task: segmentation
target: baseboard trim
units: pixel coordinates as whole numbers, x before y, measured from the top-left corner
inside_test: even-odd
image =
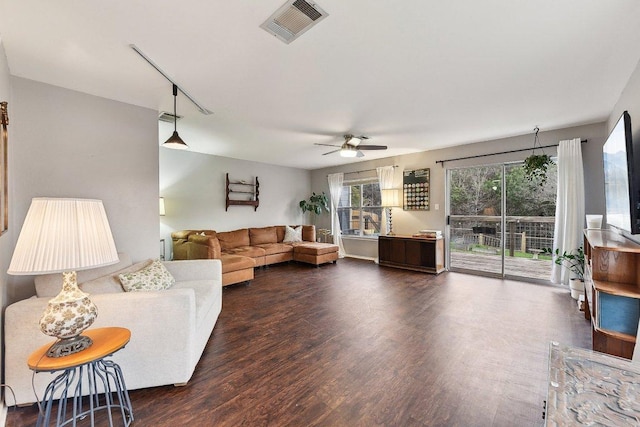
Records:
[[[372,257],[368,257],[355,255],[345,254],[345,257],[350,258],[365,260],[375,262],[376,260],[376,258]]]

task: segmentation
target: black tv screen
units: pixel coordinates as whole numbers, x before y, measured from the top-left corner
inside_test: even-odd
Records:
[[[630,117],[626,110],[620,118],[608,137],[603,147],[605,186],[606,219],[608,225],[622,231],[634,234],[640,234],[639,212],[640,202],[638,181],[635,177],[637,167],[632,139]]]

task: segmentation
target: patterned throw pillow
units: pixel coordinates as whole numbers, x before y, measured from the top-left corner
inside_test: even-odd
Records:
[[[297,242],[301,242],[302,240],[302,226],[294,227],[296,228],[291,228],[290,226],[286,226],[285,231],[285,235],[283,241],[285,243]]]
[[[164,290],[170,288],[175,282],[174,278],[162,263],[158,260],[154,260],[150,265],[136,272],[121,274],[120,273],[119,278],[122,284],[123,288],[126,292],[137,291],[149,291]]]

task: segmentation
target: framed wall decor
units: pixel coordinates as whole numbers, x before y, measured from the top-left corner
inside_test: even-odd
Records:
[[[8,148],[8,130],[9,120],[7,106],[8,103],[5,101],[0,103],[0,123],[1,127],[0,134],[0,234],[2,234],[8,230]]]
[[[430,168],[423,168],[425,169],[409,170],[405,170],[403,176],[403,210],[430,210]]]

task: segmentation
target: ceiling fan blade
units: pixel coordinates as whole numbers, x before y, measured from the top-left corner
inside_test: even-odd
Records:
[[[359,150],[358,149],[356,157],[364,157],[364,153],[363,153]]]
[[[389,147],[382,145],[359,145],[358,148],[360,150],[385,150]]]
[[[335,150],[322,154],[325,155],[326,155],[334,153],[341,151],[341,149],[337,149],[339,150]]]
[[[341,145],[328,144],[318,143],[314,143],[314,145],[322,146],[337,147],[341,147]]]

